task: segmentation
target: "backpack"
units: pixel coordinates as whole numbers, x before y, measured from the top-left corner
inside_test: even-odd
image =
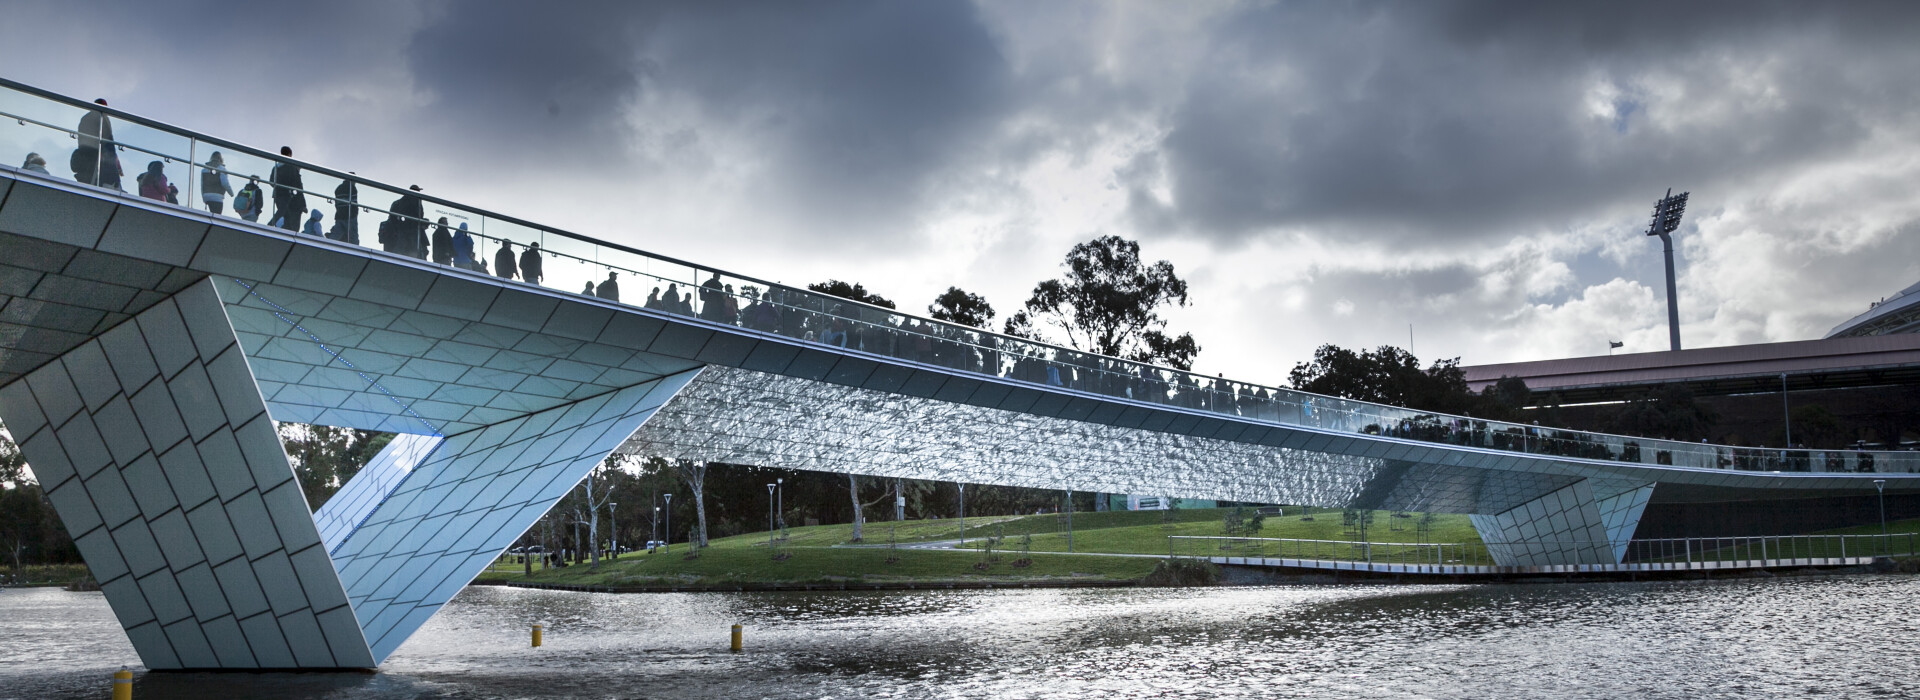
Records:
[[[209,169],[203,169],[202,175],[202,184],[201,189],[203,196],[210,195],[224,195],[224,189],[222,186],[219,172]]]
[[[253,210],[254,198],[259,190],[251,184],[244,188],[235,196],[233,206],[236,213],[245,213]]]

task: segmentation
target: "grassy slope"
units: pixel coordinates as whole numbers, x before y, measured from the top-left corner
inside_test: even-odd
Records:
[[[1031,566],[1017,569],[1011,565],[1018,556],[1001,556],[983,572],[972,567],[983,560],[982,553],[938,550],[895,550],[871,548],[785,547],[779,550],[792,558],[776,562],[764,548],[716,547],[705,549],[697,559],[686,559],[681,549],[672,554],[626,555],[616,561],[603,561],[598,571],[583,565],[537,572],[530,580],[522,575],[519,566],[502,566],[481,576],[481,580],[518,581],[582,585],[712,585],[748,582],[754,583],[984,581],[1014,582],[1018,581],[1075,578],[1123,580],[1139,579],[1154,567],[1155,558],[1087,557],[1064,555],[1035,555]],[[897,556],[898,562],[887,564],[888,556]]]
[[[685,560],[678,548],[675,555],[629,555],[615,562],[603,562],[599,570],[578,566],[537,572],[528,580],[519,566],[503,565],[481,576],[483,580],[605,585],[711,585],[744,582],[773,582],[1003,580],[1009,581],[1088,576],[1110,579],[1135,579],[1152,570],[1153,559],[1051,555],[1065,550],[1065,517],[1051,515],[968,518],[967,536],[971,541],[995,534],[1003,538],[996,561],[984,572],[972,567],[983,559],[978,551],[954,551],[840,547],[851,537],[851,524],[791,528],[778,549],[792,558],[775,563],[768,552],[767,532],[753,533],[714,540],[698,559]],[[1075,513],[1073,517],[1074,550],[1081,553],[1165,554],[1169,535],[1221,536],[1226,509],[1174,510],[1171,524],[1163,511]],[[1259,537],[1340,540],[1350,539],[1338,511],[1316,513],[1313,521],[1304,521],[1291,509],[1289,515],[1267,519]],[[959,523],[953,520],[867,523],[865,545],[888,543],[890,526],[894,542],[907,543],[958,539]],[[1465,515],[1441,515],[1426,538],[1428,542],[1478,543],[1478,537]],[[1404,530],[1392,531],[1388,512],[1379,511],[1368,536],[1373,542],[1415,542],[1418,536],[1414,518],[1399,519]],[[1033,533],[1033,566],[1016,570],[1020,535]],[[900,557],[894,564],[884,562],[890,556]]]
[[[1152,524],[1082,530],[1077,519],[1073,541],[1075,552],[1098,552],[1164,554],[1168,551],[1168,536],[1223,536],[1222,511],[1202,511],[1213,513],[1215,517],[1202,521]],[[1313,521],[1304,521],[1293,515],[1267,519],[1256,537],[1265,538],[1333,540],[1342,541],[1354,539],[1342,524],[1341,513],[1335,512],[1315,515]],[[1480,539],[1465,515],[1439,515],[1425,541],[1429,542],[1478,544]],[[1366,537],[1371,542],[1416,542],[1420,539],[1413,518],[1400,519],[1404,529],[1396,532],[1391,529],[1388,512],[1380,511]],[[1064,533],[1035,534],[1031,547],[1034,552],[1065,552],[1066,538]],[[1009,526],[998,548],[1016,551],[1021,545],[1020,536]],[[980,547],[977,542],[969,542],[968,547]]]

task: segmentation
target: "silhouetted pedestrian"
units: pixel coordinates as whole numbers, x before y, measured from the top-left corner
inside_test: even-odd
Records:
[[[201,189],[202,201],[211,213],[218,215],[223,212],[225,198],[233,193],[228,176],[224,169],[224,162],[222,152],[213,151],[201,172]]]
[[[596,295],[600,298],[611,301],[619,302],[619,293],[617,279],[617,271],[610,271],[607,279],[598,285],[596,291]]]
[[[235,214],[250,222],[257,222],[264,209],[264,194],[256,180],[249,178],[247,183],[236,196],[234,202]]]
[[[431,240],[433,262],[444,265],[451,265],[454,259],[454,244],[452,234],[448,227],[448,218],[440,217],[437,221]]]
[[[543,266],[538,242],[529,243],[528,248],[521,253],[519,269],[522,280],[531,284],[540,284],[543,278]]]
[[[424,230],[425,224],[423,202],[416,193],[420,191],[419,185],[413,185],[403,196],[392,204],[389,230],[382,246],[388,251],[421,259],[425,258],[424,244],[425,236]]]
[[[164,164],[157,159],[149,163],[145,172],[136,178],[139,196],[159,201],[167,201],[169,183],[164,171]]]
[[[357,183],[351,179],[343,179],[340,185],[334,190],[335,218],[327,237],[334,240],[358,245],[361,241],[358,232],[358,192]],[[349,175],[356,174],[350,171]]]
[[[454,234],[454,267],[471,270],[477,269],[475,257],[475,245],[470,233],[466,222],[461,222]]]
[[[511,240],[503,240],[494,257],[494,275],[504,279],[514,279],[517,275],[516,257],[511,248]]]
[[[270,173],[270,181],[273,185],[274,213],[269,224],[290,231],[298,230],[302,215],[309,210],[303,190],[302,173],[298,167],[288,162],[280,162],[275,165]],[[280,151],[282,156],[291,157],[293,153],[291,147],[283,146]]]
[[[78,146],[70,159],[70,168],[74,171],[76,180],[83,183],[121,190],[121,172],[110,119],[102,112],[89,110],[81,119],[78,126]],[[107,106],[106,99],[96,99],[95,104]]]

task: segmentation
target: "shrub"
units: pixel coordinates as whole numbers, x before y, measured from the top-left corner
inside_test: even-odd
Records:
[[[1140,580],[1142,585],[1160,587],[1209,586],[1216,585],[1220,577],[1220,569],[1212,563],[1196,559],[1170,558],[1159,561],[1154,570]]]

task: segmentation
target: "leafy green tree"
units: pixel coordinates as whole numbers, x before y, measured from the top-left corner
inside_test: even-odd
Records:
[[[1021,337],[1044,338],[1043,327],[1063,334],[1065,344],[1075,349],[1107,356],[1188,369],[1201,348],[1190,334],[1166,335],[1167,321],[1159,315],[1164,308],[1186,306],[1189,302],[1188,284],[1177,275],[1172,264],[1164,259],[1147,265],[1140,257],[1138,243],[1116,236],[1104,236],[1073,246],[1063,264],[1067,271],[1065,278],[1045,280],[1036,285],[1024,307],[1005,322],[1004,333]]]
[[[1523,411],[1531,404],[1533,393],[1522,378],[1503,376],[1494,383],[1485,387],[1480,394],[1480,410],[1474,415],[1498,420],[1515,421],[1520,420]]]
[[[896,309],[895,303],[885,298],[867,291],[861,283],[851,283],[829,278],[826,282],[810,284],[807,288],[812,291],[839,297],[890,309]]]
[[[1794,442],[1812,449],[1839,449],[1852,440],[1852,435],[1842,424],[1838,416],[1821,404],[1805,404],[1791,409],[1791,431]],[[1786,436],[1783,430],[1780,439],[1783,444]]]
[[[1710,408],[1697,402],[1691,390],[1681,384],[1667,384],[1633,394],[1613,412],[1608,421],[1606,431],[1618,434],[1677,440],[1696,441],[1707,438],[1718,417]]]
[[[929,313],[934,319],[982,329],[988,328],[995,316],[995,310],[982,296],[967,292],[957,287],[951,287],[936,298],[927,308]]]
[[[278,430],[310,507],[318,509],[393,439],[393,434],[328,426],[291,423],[279,423]]]
[[[1423,371],[1416,356],[1395,346],[1383,346],[1371,351],[1355,351],[1328,344],[1317,348],[1313,361],[1298,363],[1289,374],[1289,384],[1298,390],[1426,411],[1461,414],[1474,412],[1479,400],[1468,388],[1457,358],[1435,361]]]
[[[23,454],[4,427],[0,424],[0,547],[12,565],[14,579],[22,578],[27,557],[31,550],[48,539],[65,540],[65,530],[57,525],[40,486],[32,476]],[[58,537],[50,537],[50,530],[58,533]]]

